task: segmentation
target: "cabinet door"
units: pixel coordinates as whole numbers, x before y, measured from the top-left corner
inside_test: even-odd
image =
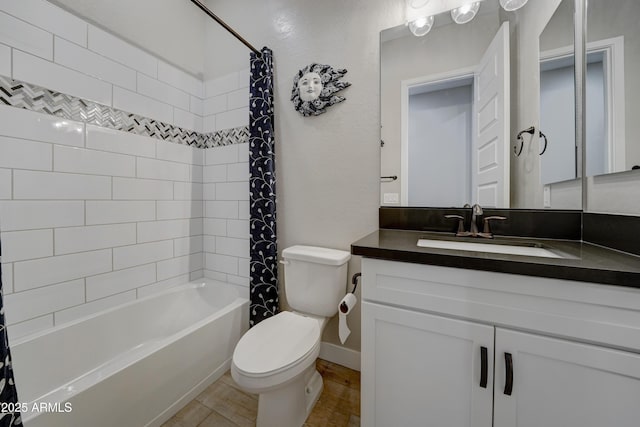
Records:
[[[495,412],[495,427],[611,427],[638,427],[640,423],[640,355],[601,347],[496,328],[495,394],[494,398]],[[511,354],[513,378],[511,395],[505,395],[506,371],[505,354]]]
[[[361,370],[362,426],[385,426],[490,427],[492,422],[493,347],[494,327],[365,302],[362,303],[362,363]],[[484,387],[480,385],[483,370],[486,378]],[[484,346],[486,358],[482,356]]]

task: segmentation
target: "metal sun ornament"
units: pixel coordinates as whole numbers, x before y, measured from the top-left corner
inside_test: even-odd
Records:
[[[339,80],[347,73],[347,69],[335,69],[328,65],[313,63],[300,70],[294,78],[291,99],[294,104],[295,109],[304,116],[316,116],[325,112],[327,107],[334,105],[345,100],[343,96],[336,95],[336,93],[345,88],[349,87],[351,83]]]

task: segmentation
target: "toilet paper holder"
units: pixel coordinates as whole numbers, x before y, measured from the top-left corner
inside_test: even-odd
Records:
[[[358,280],[362,275],[362,273],[358,272],[359,273],[355,273],[352,277],[352,284],[354,285],[352,290],[351,293],[355,293],[358,284]],[[340,305],[340,310],[342,313],[346,313],[349,309],[346,303],[343,301]]]

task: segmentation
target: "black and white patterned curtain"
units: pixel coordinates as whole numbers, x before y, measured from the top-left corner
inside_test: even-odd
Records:
[[[4,314],[4,308],[2,294],[2,266],[0,261],[0,427],[22,426],[20,413],[16,408],[18,403],[17,392],[15,385],[8,339]],[[0,245],[0,258],[1,260],[1,243]]]
[[[250,326],[254,326],[261,321],[276,314],[279,308],[277,269],[276,208],[276,193],[273,88],[273,59],[271,50],[265,47],[261,51],[261,57],[251,52],[250,71],[250,121],[249,125],[250,179]]]

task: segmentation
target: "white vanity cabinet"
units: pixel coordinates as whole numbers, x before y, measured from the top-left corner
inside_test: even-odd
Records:
[[[603,427],[608,426],[625,427],[640,426],[640,354],[615,350],[605,347],[496,328],[495,349],[496,353],[494,403],[494,427],[532,427],[539,426],[554,427]],[[504,354],[511,354],[513,362],[513,393],[509,396],[504,394],[505,374]]]
[[[571,427],[640,426],[640,289],[371,259],[362,260],[362,403],[361,418],[363,427],[376,426]]]
[[[488,368],[489,360],[493,366],[493,349],[494,327],[366,302],[362,303],[362,387],[362,426],[429,426],[492,427],[493,380]],[[487,350],[485,369],[486,380],[481,387],[481,346]]]

